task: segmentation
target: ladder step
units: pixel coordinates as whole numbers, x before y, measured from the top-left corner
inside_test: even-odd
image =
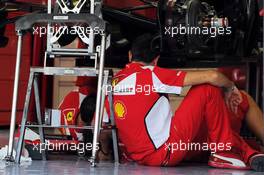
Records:
[[[64,76],[62,75],[71,76],[85,76],[94,77],[98,76],[99,71],[97,69],[93,68],[85,68],[67,67],[33,67],[29,70],[32,72],[37,73],[42,73],[45,75],[53,75]],[[106,75],[108,75],[109,70],[105,70],[104,73]]]
[[[32,128],[70,128],[77,129],[92,130],[94,129],[94,126],[83,126],[67,125],[52,126],[50,125],[43,125],[27,124],[29,125],[25,125],[25,127]],[[110,130],[116,129],[116,126],[111,125],[107,125],[102,127],[99,129]],[[20,124],[19,126],[21,126]]]

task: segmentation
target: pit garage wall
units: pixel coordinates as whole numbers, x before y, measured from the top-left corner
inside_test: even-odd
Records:
[[[14,76],[16,60],[17,38],[13,24],[6,25],[5,35],[9,40],[8,45],[4,48],[0,48],[0,71],[1,69],[0,78],[0,125],[5,125],[9,124],[11,108],[12,104],[12,96],[13,90]],[[24,103],[25,95],[31,62],[32,56],[32,50],[31,46],[32,42],[32,36],[27,34],[23,39],[22,58],[21,65],[21,69],[19,85],[17,112],[18,121],[20,121],[22,113]],[[8,18],[16,16],[23,13],[9,13]]]
[[[0,100],[0,125],[9,125],[10,119],[10,114],[12,101],[12,97],[14,74],[15,61],[16,47],[17,39],[14,30],[14,26],[8,24],[6,32],[6,36],[10,36],[8,46],[5,48],[0,48]],[[18,106],[18,117],[17,124],[20,120],[24,103],[25,92],[27,84],[29,69],[30,65],[38,65],[41,61],[41,57],[40,52],[41,44],[38,39],[28,35],[24,38],[23,45],[23,54],[21,66],[20,85],[19,83],[20,88]],[[71,79],[55,79],[53,88],[47,88],[51,90],[53,89],[54,93],[51,97],[53,100],[53,108],[57,108],[58,105],[67,92],[75,88],[74,82],[75,78],[72,77]],[[134,5],[140,5],[141,3],[136,1],[126,0],[105,0],[105,3],[110,6],[119,8],[126,7],[130,7]],[[43,105],[47,100],[47,95],[52,93],[47,93],[45,88],[42,90],[41,99]],[[239,80],[243,85],[241,87],[245,88],[245,67],[242,70],[242,75]],[[41,2],[42,4],[46,2],[45,0],[31,0],[33,1],[25,0],[20,1],[27,2],[36,3]],[[69,64],[73,66],[75,63],[70,61],[69,63],[63,63],[56,61],[54,63],[60,65]],[[47,79],[42,77],[42,87],[47,87]],[[139,13],[152,16],[153,12],[143,11]],[[227,74],[232,76],[228,69]],[[31,48],[33,43],[35,49]],[[18,15],[13,13],[12,15]]]
[[[76,76],[54,76],[53,81],[53,94],[52,105],[53,109],[57,109],[63,99],[70,91],[78,89],[76,86],[76,82],[77,78]],[[75,67],[76,63],[76,59],[74,57],[72,58],[66,58],[68,59],[55,58],[54,62],[54,66],[61,67]],[[63,48],[77,48],[79,45],[79,41],[77,38],[75,41],[68,45]]]
[[[104,0],[104,5],[109,6],[109,7],[119,9],[132,7],[137,6],[143,5],[145,4],[138,0]],[[155,19],[156,17],[156,10],[154,9],[148,9],[144,10],[140,10],[136,11],[136,14],[146,17],[150,19]]]
[[[0,48],[0,126],[8,126],[10,123],[11,110],[12,102],[13,90],[14,78],[16,59],[17,41],[17,37],[15,32],[15,28],[14,24],[7,24],[5,32],[5,36],[9,38],[9,41],[7,46],[3,48]],[[23,38],[22,56],[21,63],[21,67],[19,85],[18,99],[17,106],[17,118],[16,123],[19,124],[21,120],[26,92],[29,74],[30,66],[37,66],[42,64],[43,60],[43,39],[36,36],[33,36],[28,33]],[[48,77],[41,77],[40,82],[41,104],[47,104],[48,98],[46,90],[48,79]],[[29,117],[29,121],[33,121],[33,118],[36,112],[33,110],[34,104],[34,100],[31,100],[30,107]],[[10,18],[24,14],[25,13],[19,12],[13,12],[8,14],[8,18]]]

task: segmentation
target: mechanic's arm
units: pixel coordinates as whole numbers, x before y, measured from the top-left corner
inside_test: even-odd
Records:
[[[231,89],[234,87],[234,83],[228,79],[225,75],[217,71],[213,70],[210,70],[206,71],[187,71],[187,73],[184,80],[184,86],[196,85],[203,84],[207,83],[218,87],[223,87],[227,89]]]
[[[228,79],[225,75],[217,71],[211,70],[207,70],[209,71],[193,71],[187,72],[187,73],[184,80],[184,86],[195,85],[197,85],[207,83],[215,86],[220,87],[225,89],[225,99],[229,109],[235,113],[237,113],[238,106],[242,101],[242,97],[240,92],[236,87],[233,82]]]

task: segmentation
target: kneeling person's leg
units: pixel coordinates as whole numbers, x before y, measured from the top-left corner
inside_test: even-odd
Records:
[[[248,162],[250,156],[257,152],[252,149],[236,134],[232,130],[229,121],[229,114],[222,95],[221,89],[208,85],[193,86],[176,112],[173,118],[171,128],[171,135],[166,145],[175,145],[171,149],[171,154],[169,164],[177,164],[185,155],[188,149],[211,149],[212,152],[230,151],[234,147],[241,150],[244,162]],[[208,145],[198,145],[195,143],[191,143],[199,131],[202,122],[206,123],[208,130]],[[175,149],[177,144],[186,144],[186,150],[179,148]]]

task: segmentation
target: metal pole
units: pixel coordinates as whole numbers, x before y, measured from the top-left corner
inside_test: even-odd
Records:
[[[94,14],[95,8],[95,0],[90,0],[90,14]]]
[[[261,59],[262,63],[262,72],[263,70],[262,75],[262,112],[264,109],[264,55],[262,52],[262,61]],[[262,46],[263,48],[264,42],[264,35],[262,35],[263,39],[262,37],[263,41],[262,39],[263,43],[262,42],[263,45]],[[263,26],[264,28],[264,24],[263,22]],[[261,47],[261,44],[260,45]],[[264,119],[264,116],[263,117]]]
[[[20,133],[19,139],[17,144],[16,153],[16,157],[15,161],[16,163],[20,163],[21,154],[23,145],[24,138],[25,132],[26,127],[25,126],[27,121],[29,106],[30,102],[30,98],[32,90],[32,85],[34,77],[34,72],[30,71],[30,74],[28,82],[27,91],[25,99],[23,114],[21,122]]]
[[[246,92],[249,93],[250,93],[249,90],[250,84],[249,86],[250,80],[250,63],[248,62],[246,62],[246,71],[247,69],[246,76]]]
[[[105,102],[106,90],[106,84],[107,86],[109,72],[107,71],[108,72],[104,72],[103,81],[103,83],[102,88],[103,86],[101,100],[100,113],[100,115],[99,124],[101,128],[102,124],[101,126],[102,122],[104,113],[104,106]]]
[[[256,67],[256,87],[255,100],[258,105],[259,105],[259,103],[260,97],[259,99],[260,92],[260,85],[261,87],[260,83],[261,79],[260,81],[261,75],[261,69],[260,71],[261,67],[259,65],[260,61],[258,60],[256,64],[257,64]]]
[[[98,83],[97,92],[96,107],[95,124],[94,132],[93,137],[93,144],[91,161],[91,165],[94,166],[95,166],[95,162],[97,150],[96,151],[99,135],[99,125],[100,113],[101,105],[104,105],[101,103],[102,97],[102,90],[104,70],[104,66],[105,48],[106,38],[105,34],[102,34],[101,45],[100,63],[99,68]]]
[[[35,102],[36,108],[37,117],[38,125],[42,125],[43,124],[42,121],[41,115],[40,98],[39,94],[38,77],[39,75],[37,74],[35,78],[33,83],[34,87]],[[45,142],[44,133],[44,129],[40,127],[39,126],[39,131],[40,141],[41,145],[40,143],[40,148],[42,148],[42,146]],[[46,150],[42,150],[41,152],[42,156],[42,160],[46,160]]]
[[[17,32],[18,38],[17,53],[16,58],[15,77],[14,81],[13,96],[12,105],[11,118],[10,127],[9,138],[8,151],[5,160],[13,162],[14,161],[13,152],[14,140],[14,136],[16,121],[16,109],[17,105],[18,87],[19,80],[20,66],[21,58],[22,40],[22,33],[19,31]]]
[[[48,0],[48,5],[47,10],[48,14],[51,14],[52,7],[52,3],[51,0]]]
[[[114,157],[115,163],[118,164],[119,162],[118,143],[117,132],[116,128],[114,129],[112,129],[112,135],[113,143]],[[115,126],[114,110],[113,103],[113,91],[112,91],[108,93],[108,97],[109,101],[108,99],[110,110],[110,115],[111,125],[114,126]]]
[[[51,34],[51,30],[50,29],[51,25],[49,22],[47,25],[47,51],[50,52],[51,52],[52,47],[51,46],[50,40],[52,36]],[[52,4],[51,0],[48,0],[47,13],[50,14],[51,14],[52,10]],[[44,66],[46,66],[45,64]]]

